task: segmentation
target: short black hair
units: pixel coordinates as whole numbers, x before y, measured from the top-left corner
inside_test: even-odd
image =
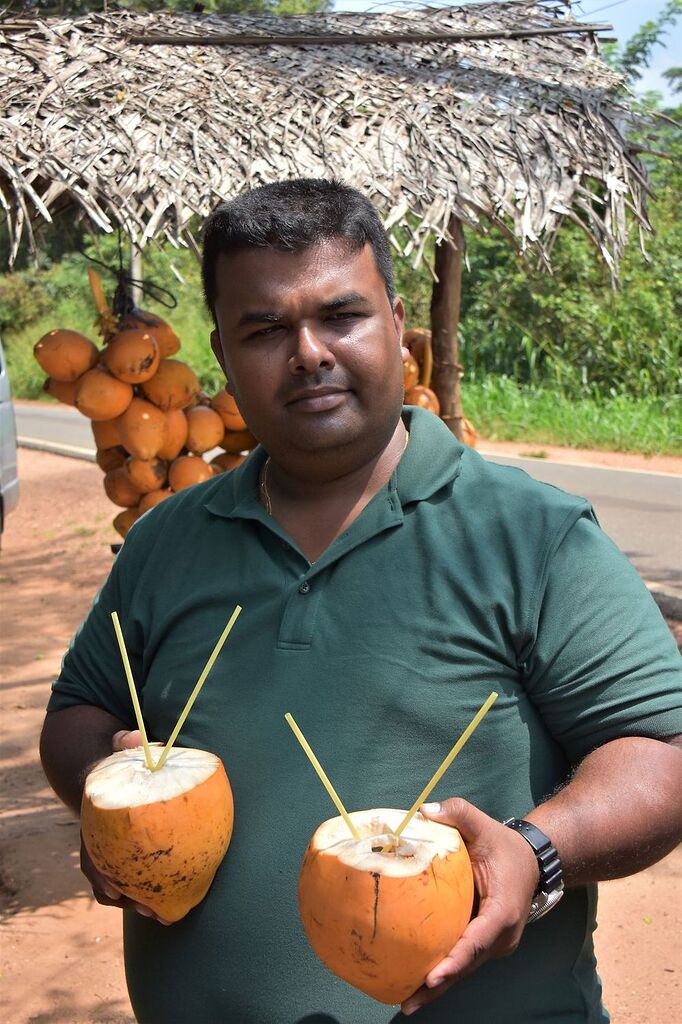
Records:
[[[318,243],[335,238],[345,239],[351,251],[357,252],[368,243],[372,248],[377,268],[384,281],[389,300],[392,304],[395,297],[394,273],[387,236],[377,212],[370,200],[355,189],[336,179],[293,179],[262,186],[245,192],[216,208],[206,222],[203,233],[202,279],[207,306],[215,318],[215,303],[217,295],[216,266],[219,255],[259,246],[286,252],[299,252]]]

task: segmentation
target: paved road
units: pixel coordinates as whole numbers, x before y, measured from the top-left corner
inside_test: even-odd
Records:
[[[534,477],[585,497],[593,503],[603,528],[631,560],[644,579],[682,600],[682,477],[638,471],[609,469],[562,464],[543,460],[490,455],[492,461],[520,467]],[[23,444],[46,447],[81,458],[94,458],[94,446],[89,421],[68,406],[43,406],[17,404],[16,409],[18,433]]]
[[[95,446],[89,420],[72,407],[63,405],[23,405],[16,402],[14,406],[19,442],[27,447],[37,447],[43,450],[53,450],[59,453],[94,461]]]
[[[602,527],[631,560],[643,578],[682,599],[682,477],[641,471],[608,469],[535,460],[489,456],[492,461],[518,466],[536,478],[588,499],[594,506]]]

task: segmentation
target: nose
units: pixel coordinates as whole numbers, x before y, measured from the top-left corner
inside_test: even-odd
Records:
[[[311,375],[322,369],[333,369],[336,361],[333,353],[329,348],[309,326],[301,326],[296,333],[295,347],[288,361],[289,370],[294,375]]]

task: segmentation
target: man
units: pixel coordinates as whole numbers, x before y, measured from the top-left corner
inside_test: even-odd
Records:
[[[144,516],[132,529],[106,584],[71,646],[51,699],[41,741],[44,768],[57,793],[77,811],[84,772],[115,747],[139,742],[109,614],[115,608],[121,618],[148,731],[153,739],[167,738],[220,631],[237,602],[245,609],[181,733],[179,743],[212,750],[223,759],[235,793],[235,831],[230,849],[206,899],[181,922],[162,928],[83,862],[100,901],[124,907],[125,959],[132,1004],[142,1024],[382,1024],[402,1017],[338,980],[315,959],[297,919],[296,881],[303,850],[315,827],[334,812],[282,718],[292,710],[349,808],[407,807],[493,688],[501,695],[425,812],[461,830],[473,859],[477,909],[462,939],[402,1008],[426,1021],[497,1024],[605,1022],[591,944],[597,880],[638,871],[671,850],[682,834],[679,794],[682,782],[680,657],[657,609],[627,561],[600,531],[586,502],[535,482],[519,471],[493,466],[457,442],[432,413],[402,408],[402,308],[394,290],[387,240],[370,202],[340,183],[303,180],[263,187],[218,208],[205,229],[204,286],[215,321],[212,347],[259,448],[237,470],[179,494]],[[566,893],[561,888],[553,844],[561,860]],[[530,909],[552,911],[528,925]],[[539,830],[503,822],[524,817]]]

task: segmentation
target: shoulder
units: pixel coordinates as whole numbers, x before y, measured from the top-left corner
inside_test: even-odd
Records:
[[[479,519],[522,535],[533,529],[556,530],[568,529],[582,517],[597,522],[590,501],[555,486],[538,481],[521,469],[491,462],[472,449],[465,447],[461,461],[461,467],[457,483],[460,493],[461,505]]]

